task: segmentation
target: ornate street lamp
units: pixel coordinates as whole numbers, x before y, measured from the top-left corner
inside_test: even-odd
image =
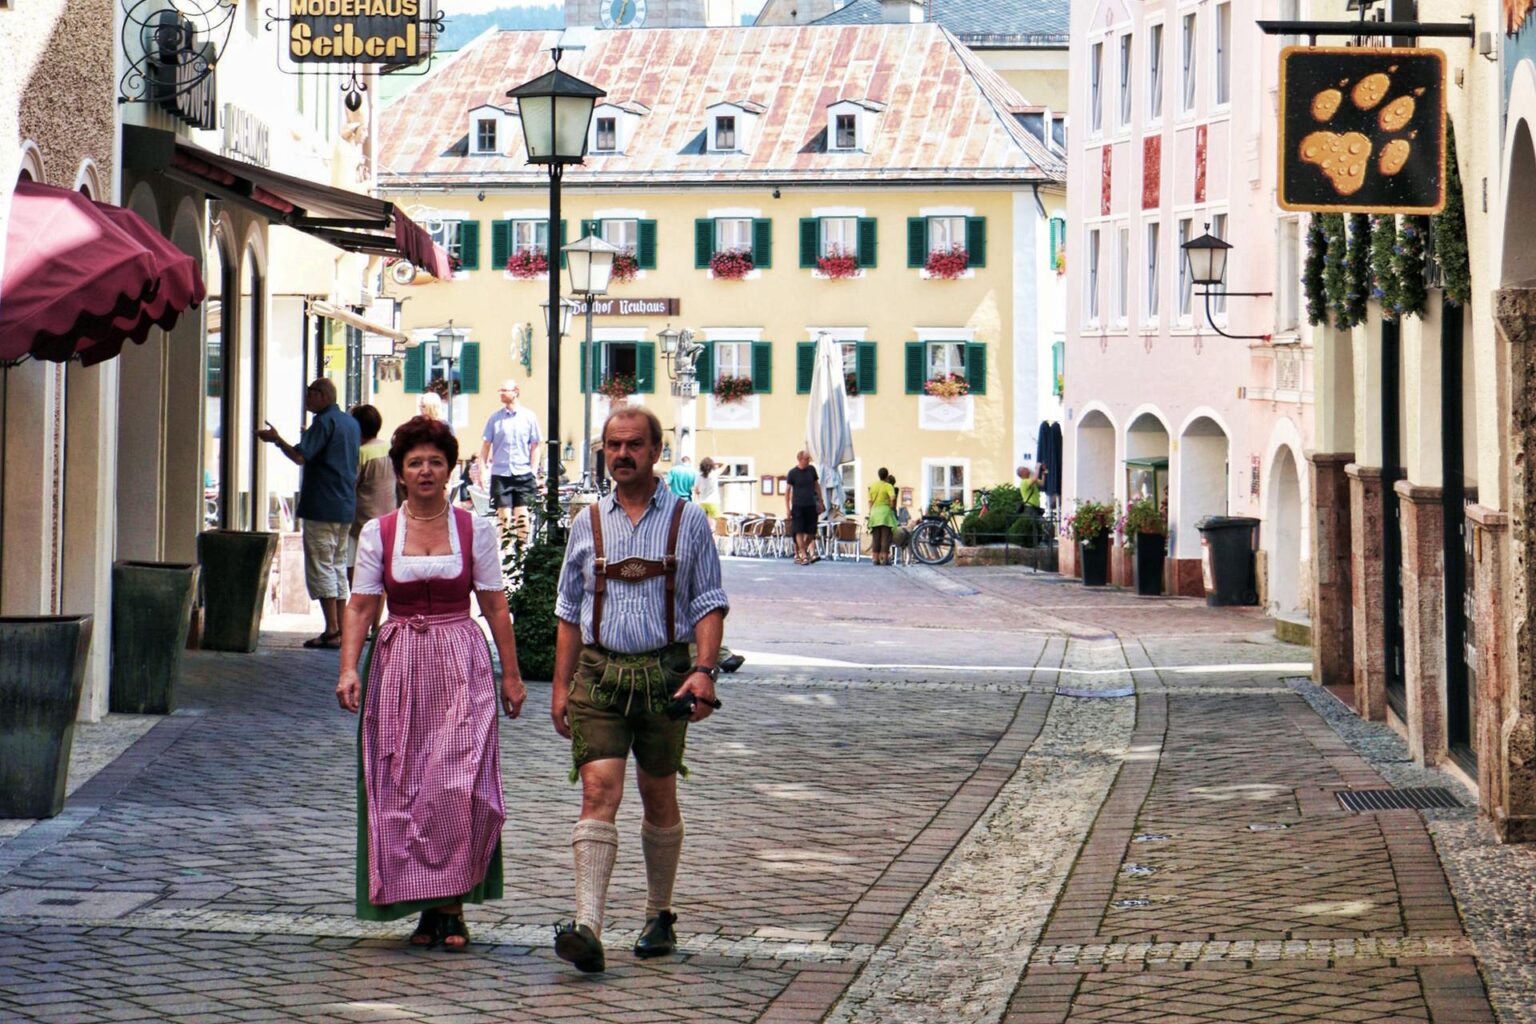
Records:
[[[455,330],[451,319],[447,326],[436,331],[434,335],[439,357],[447,363],[447,371],[446,382],[448,386],[448,420],[452,422],[452,404],[455,396],[454,379],[454,366],[461,358],[466,332]]]
[[[698,356],[703,350],[703,344],[695,342],[693,332],[686,328],[675,330],[669,325],[658,333],[669,378],[672,382],[671,390],[674,397],[692,398],[697,396],[699,384],[696,374]]]
[[[586,329],[585,336],[589,365],[585,369],[588,379],[582,381],[583,403],[583,444],[581,488],[589,491],[593,486],[591,467],[591,435],[592,367],[595,363],[596,354],[592,342],[592,324],[594,296],[605,294],[609,285],[615,257],[622,250],[598,237],[586,235],[577,241],[563,247],[566,258],[571,291],[584,298]]]
[[[1206,233],[1181,245],[1191,282],[1202,289],[1200,294],[1205,300],[1207,322],[1218,335],[1235,340],[1269,340],[1272,335],[1233,335],[1222,330],[1213,319],[1211,308],[1212,288],[1220,288],[1225,276],[1228,254],[1233,246],[1209,233],[1210,224],[1206,223]],[[1223,298],[1236,297],[1270,297],[1273,292],[1234,293],[1222,289],[1219,293]]]
[[[565,165],[582,163],[587,148],[588,130],[596,101],[607,92],[559,70],[562,49],[556,47],[552,52],[554,70],[507,92],[507,96],[516,100],[529,163],[549,166],[549,251],[553,256],[560,218],[560,187]],[[549,333],[549,367],[548,482],[546,498],[546,536],[554,543],[564,542],[564,533],[559,527],[560,432],[559,428],[560,338],[552,311],[560,304],[559,274],[552,269],[549,279],[547,326]]]

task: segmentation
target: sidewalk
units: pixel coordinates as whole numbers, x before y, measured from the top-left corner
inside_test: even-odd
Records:
[[[679,957],[642,963],[627,956],[644,910],[637,801],[628,796],[610,906],[608,974],[582,977],[552,956],[550,923],[570,913],[569,834],[580,796],[565,780],[568,756],[543,715],[548,686],[533,683],[525,719],[502,727],[507,898],[469,911],[475,946],[462,956],[403,948],[410,922],[370,925],[351,917],[353,718],[334,708],[335,652],[301,650],[302,633],[268,635],[257,655],[191,655],[179,713],[161,719],[75,792],[61,817],[0,833],[0,1018],[34,1021],[840,1021],[844,1022],[1313,1021],[1494,1021],[1487,988],[1504,1024],[1536,1021],[1532,850],[1492,847],[1468,810],[1345,812],[1334,790],[1448,783],[1411,767],[1393,737],[1330,706],[1332,698],[1296,678],[1306,652],[1274,642],[1260,617],[1178,600],[1150,601],[992,570],[917,570],[741,561],[726,566],[735,603],[727,633],[750,663],[721,686],[727,709],[690,735]],[[105,761],[140,722],[82,729],[77,760]]]

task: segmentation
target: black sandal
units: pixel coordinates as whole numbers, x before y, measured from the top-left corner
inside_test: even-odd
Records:
[[[408,940],[411,947],[422,949],[430,949],[438,945],[444,937],[444,928],[441,915],[435,910],[429,909],[421,914],[418,924]],[[417,942],[418,938],[426,938],[426,942]]]
[[[443,950],[456,953],[461,953],[467,950],[470,940],[470,935],[462,913],[452,915],[446,914],[438,914],[439,926],[439,935]],[[446,940],[453,937],[462,938],[463,942],[459,944],[449,944]]]

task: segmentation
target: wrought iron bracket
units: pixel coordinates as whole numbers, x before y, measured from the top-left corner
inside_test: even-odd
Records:
[[[1364,19],[1353,21],[1293,21],[1259,20],[1255,23],[1267,35],[1293,35],[1310,37],[1314,44],[1318,36],[1343,36],[1352,37],[1359,41],[1367,37],[1384,36],[1466,38],[1470,46],[1476,44],[1476,15],[1467,15],[1464,21],[1454,22],[1375,21]]]
[[[195,91],[211,75],[228,42],[237,9],[233,0],[124,0],[120,36],[127,67],[119,81],[117,103],[163,103]]]
[[[1216,323],[1212,314],[1211,305],[1211,298],[1214,293],[1207,289],[1200,293],[1205,300],[1207,321],[1212,330],[1221,336],[1233,340],[1255,340],[1268,341],[1272,339],[1272,334],[1252,335],[1240,335],[1230,334],[1221,329]],[[1273,292],[1224,292],[1218,293],[1223,297],[1273,297]]]

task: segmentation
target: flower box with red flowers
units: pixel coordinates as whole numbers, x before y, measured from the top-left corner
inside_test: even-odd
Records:
[[[624,374],[616,374],[605,379],[597,386],[597,391],[614,403],[622,402],[635,393],[637,389],[636,379],[632,376]]]
[[[611,281],[618,283],[624,283],[634,280],[639,270],[637,257],[632,250],[625,250],[615,255],[612,266],[611,275]]]
[[[710,268],[714,277],[718,279],[741,280],[754,269],[751,253],[749,249],[726,249],[713,253],[710,262]]]
[[[860,272],[856,255],[848,250],[835,248],[817,260],[817,269],[826,277],[832,279],[846,279],[855,277]]]
[[[952,280],[960,278],[969,267],[969,256],[964,246],[956,245],[945,249],[938,249],[929,253],[924,268],[931,278]]]
[[[924,393],[929,396],[944,399],[952,399],[965,396],[971,392],[968,380],[964,375],[957,373],[950,373],[927,380],[923,385]]]
[[[547,273],[549,269],[548,255],[541,249],[523,249],[514,252],[508,260],[506,270],[516,278],[528,279]]]
[[[857,380],[857,373],[853,371],[847,371],[844,376],[845,386],[845,391],[848,397],[858,397],[859,391]]]
[[[754,393],[753,384],[751,378],[746,376],[723,375],[717,379],[713,389],[713,395],[716,401],[721,404],[729,404],[741,402]]]

